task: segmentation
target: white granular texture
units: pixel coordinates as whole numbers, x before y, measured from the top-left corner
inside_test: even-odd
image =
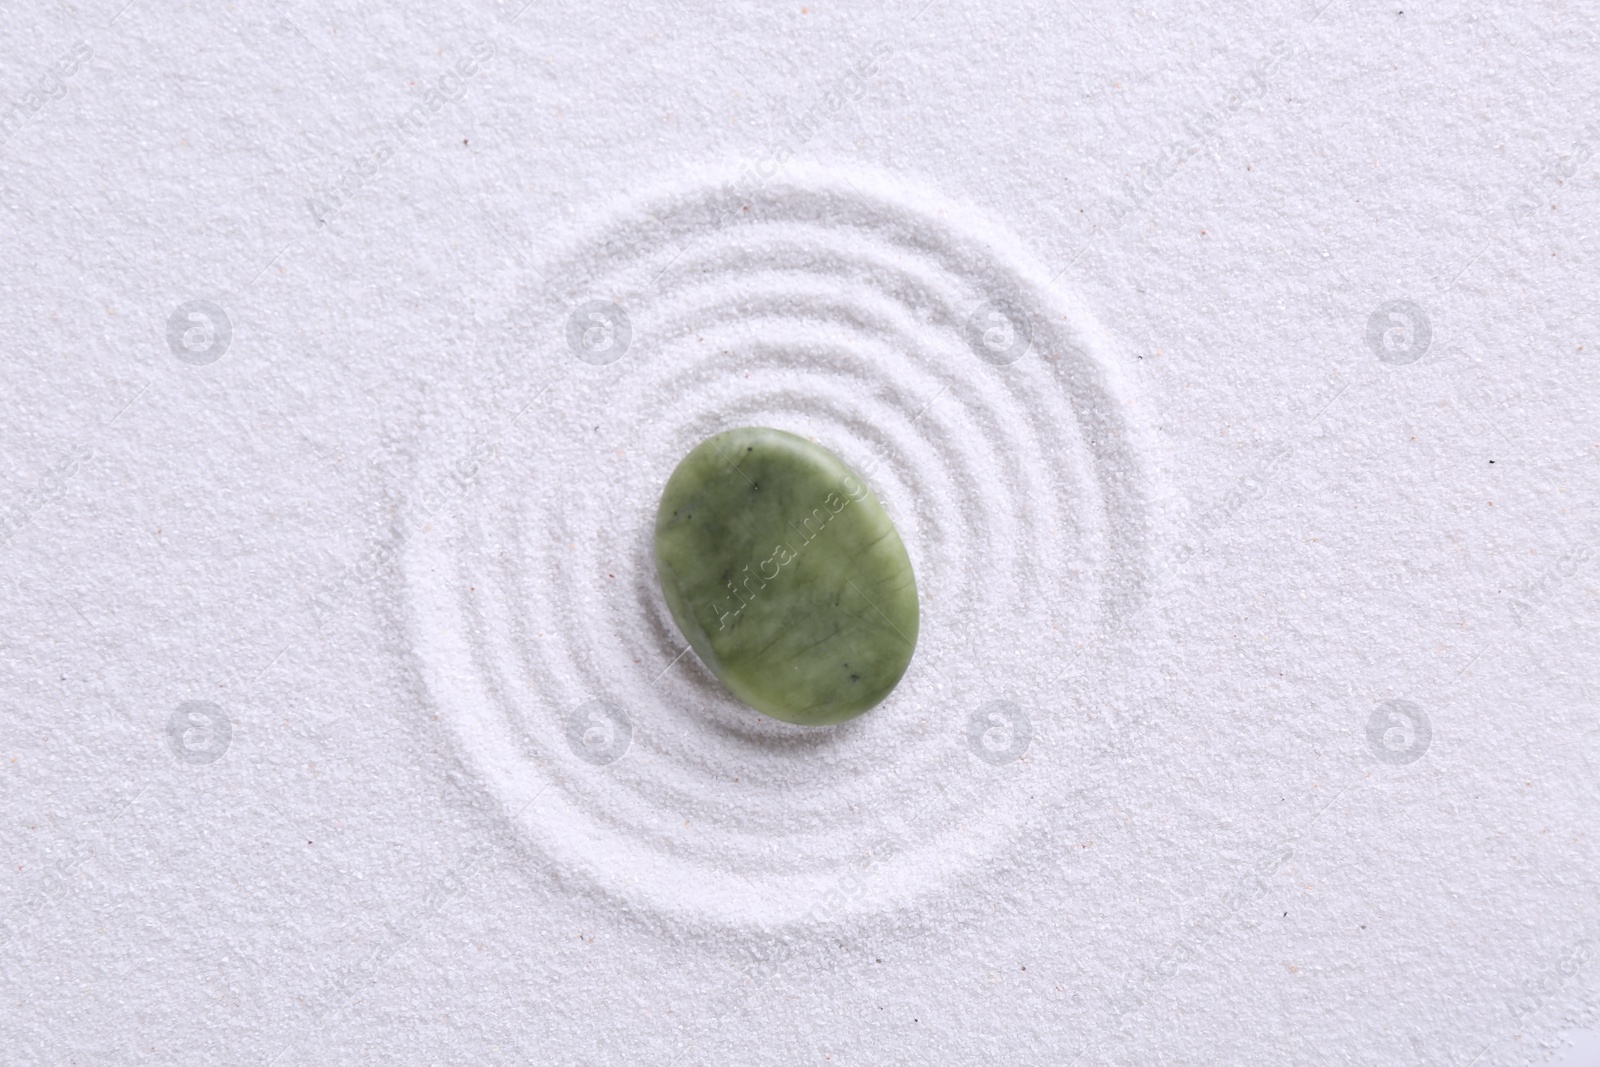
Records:
[[[993,243],[993,228],[957,225],[958,210],[858,172],[854,177],[798,169],[730,201],[714,183],[667,189],[620,210],[547,275],[574,280],[550,309],[600,307],[604,364],[575,360],[550,382],[527,431],[489,446],[482,465],[515,477],[466,493],[457,520],[407,540],[404,565],[428,699],[456,729],[470,763],[537,847],[594,877],[597,891],[654,913],[766,932],[925,911],[929,892],[969,898],[997,866],[1031,866],[1056,820],[1073,818],[1068,759],[1050,755],[1066,716],[1042,695],[1081,672],[1094,633],[1116,633],[1140,605],[1154,559],[1141,427],[1099,328]],[[778,426],[832,447],[866,477],[909,539],[926,620],[913,670],[884,707],[844,727],[820,731],[772,722],[738,704],[685,648],[658,593],[650,547],[658,495],[676,461],[705,436],[742,425]]]
[[[1593,276],[1600,194],[1592,11],[1567,7],[964,5],[454,5],[130,5],[23,5],[0,21],[0,263],[5,371],[0,377],[0,846],[0,1062],[13,1063],[957,1064],[1523,1064],[1600,1019],[1600,732],[1596,716],[1599,380]],[[806,435],[859,469],[889,511],[916,566],[923,614],[917,658],[889,701],[848,725],[815,731],[766,720],[729,699],[683,644],[657,592],[649,554],[655,500],[672,466],[703,437],[742,424]]]

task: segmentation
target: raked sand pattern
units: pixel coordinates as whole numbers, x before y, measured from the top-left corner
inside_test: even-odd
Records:
[[[1086,782],[1055,743],[1063,669],[1137,613],[1153,551],[1150,458],[1108,335],[993,223],[866,173],[793,170],[756,188],[687,181],[626,202],[538,269],[545,288],[529,307],[521,358],[557,382],[495,446],[494,473],[401,548],[410,629],[428,703],[454,738],[472,775],[556,876],[639,913],[738,926],[855,921],[1030,869],[1033,843],[1078,802]],[[650,550],[657,499],[676,461],[711,433],[745,424],[777,427],[817,441],[862,474],[902,534],[917,574],[923,613],[917,654],[899,688],[868,715],[833,728],[800,728],[764,718],[728,695],[683,642],[660,596]]]

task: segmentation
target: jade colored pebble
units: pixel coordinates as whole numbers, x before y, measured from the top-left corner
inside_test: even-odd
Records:
[[[658,577],[672,617],[698,656],[736,697],[768,716],[799,725],[827,725],[849,720],[878,704],[894,689],[909,665],[918,635],[919,613],[915,580],[904,544],[882,506],[860,478],[834,454],[798,436],[778,430],[752,427],[725,431],[699,444],[679,463],[665,486],[657,514],[654,545]]]

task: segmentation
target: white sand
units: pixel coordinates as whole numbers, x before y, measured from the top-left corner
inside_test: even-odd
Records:
[[[705,224],[717,182],[672,187],[624,207],[543,274],[573,280],[548,313],[604,298],[626,309],[634,341],[618,362],[594,368],[574,359],[554,370],[518,434],[502,439],[455,521],[410,540],[404,565],[430,701],[457,730],[470,763],[533,843],[596,879],[595,889],[650,913],[765,930],[928,909],[928,895],[970,893],[1000,866],[1031,865],[1047,819],[1072,815],[1040,800],[1073,790],[1068,759],[1048,756],[1064,717],[1048,697],[1097,631],[1110,632],[1138,603],[1152,556],[1148,451],[1139,449],[1140,418],[1099,328],[1017,255],[1002,229],[885,177],[790,168],[715,227]],[[657,498],[671,468],[701,438],[738,425],[770,425],[805,435],[835,450],[867,477],[910,544],[926,621],[914,666],[891,700],[871,715],[833,730],[802,729],[766,720],[733,700],[685,647],[661,599],[649,550]],[[1014,701],[1033,728],[1033,743],[1016,766],[989,767],[959,743],[967,719],[995,699]],[[965,325],[996,294],[1005,298],[1023,339],[1011,365],[990,366],[973,351]],[[612,704],[599,728],[624,729],[603,767],[586,765],[570,748],[570,714],[592,700]]]
[[[22,5],[0,22],[0,135],[0,396],[1,1061],[21,1063],[947,1064],[1515,1064],[1600,1021],[1600,729],[1596,729],[1600,396],[1594,265],[1600,202],[1593,11],[1568,7],[912,5],[879,9],[818,5],[145,5]],[[681,454],[713,430],[753,422],[812,436],[862,470],[907,540],[924,605],[919,655],[889,702],[845,727],[811,732],[765,720],[729,700],[677,639],[648,565],[653,500]],[[628,314],[620,359],[568,342],[618,337],[607,304]],[[1026,321],[1021,348],[991,310]]]

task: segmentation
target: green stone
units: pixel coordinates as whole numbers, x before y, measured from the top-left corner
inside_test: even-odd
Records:
[[[881,702],[900,681],[913,655],[919,624],[918,598],[910,560],[892,521],[863,481],[833,453],[789,432],[753,427],[725,431],[699,444],[680,462],[665,486],[657,514],[654,546],[658,577],[673,618],[698,656],[735,696],[770,717],[803,725],[833,724],[853,718]]]

